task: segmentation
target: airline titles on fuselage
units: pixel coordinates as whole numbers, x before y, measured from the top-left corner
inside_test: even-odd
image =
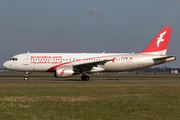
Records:
[[[51,56],[47,55],[41,56],[37,56],[34,55],[30,57],[33,58],[46,58],[44,59],[50,58],[48,59],[53,58],[62,58],[62,56]]]

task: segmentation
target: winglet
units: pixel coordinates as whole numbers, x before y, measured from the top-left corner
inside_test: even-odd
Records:
[[[172,26],[166,26],[161,29],[161,30],[151,42],[142,52],[139,53],[157,54],[161,55],[165,55],[166,53],[169,41],[172,28]]]

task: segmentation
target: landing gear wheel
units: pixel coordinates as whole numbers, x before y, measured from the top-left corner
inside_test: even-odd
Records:
[[[24,79],[26,82],[28,80],[28,76],[25,76]]]
[[[88,81],[89,80],[89,76],[85,75],[81,76],[81,79],[84,81]]]

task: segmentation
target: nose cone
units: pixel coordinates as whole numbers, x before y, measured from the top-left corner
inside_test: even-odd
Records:
[[[4,63],[3,64],[3,68],[8,69],[8,63],[6,62]]]

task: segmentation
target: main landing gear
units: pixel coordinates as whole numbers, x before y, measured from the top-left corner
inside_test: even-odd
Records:
[[[84,81],[88,81],[89,80],[89,76],[88,75],[84,75],[84,73],[81,77],[82,80]]]
[[[28,80],[28,76],[29,72],[25,72],[26,76],[25,74],[24,79],[26,82]]]

